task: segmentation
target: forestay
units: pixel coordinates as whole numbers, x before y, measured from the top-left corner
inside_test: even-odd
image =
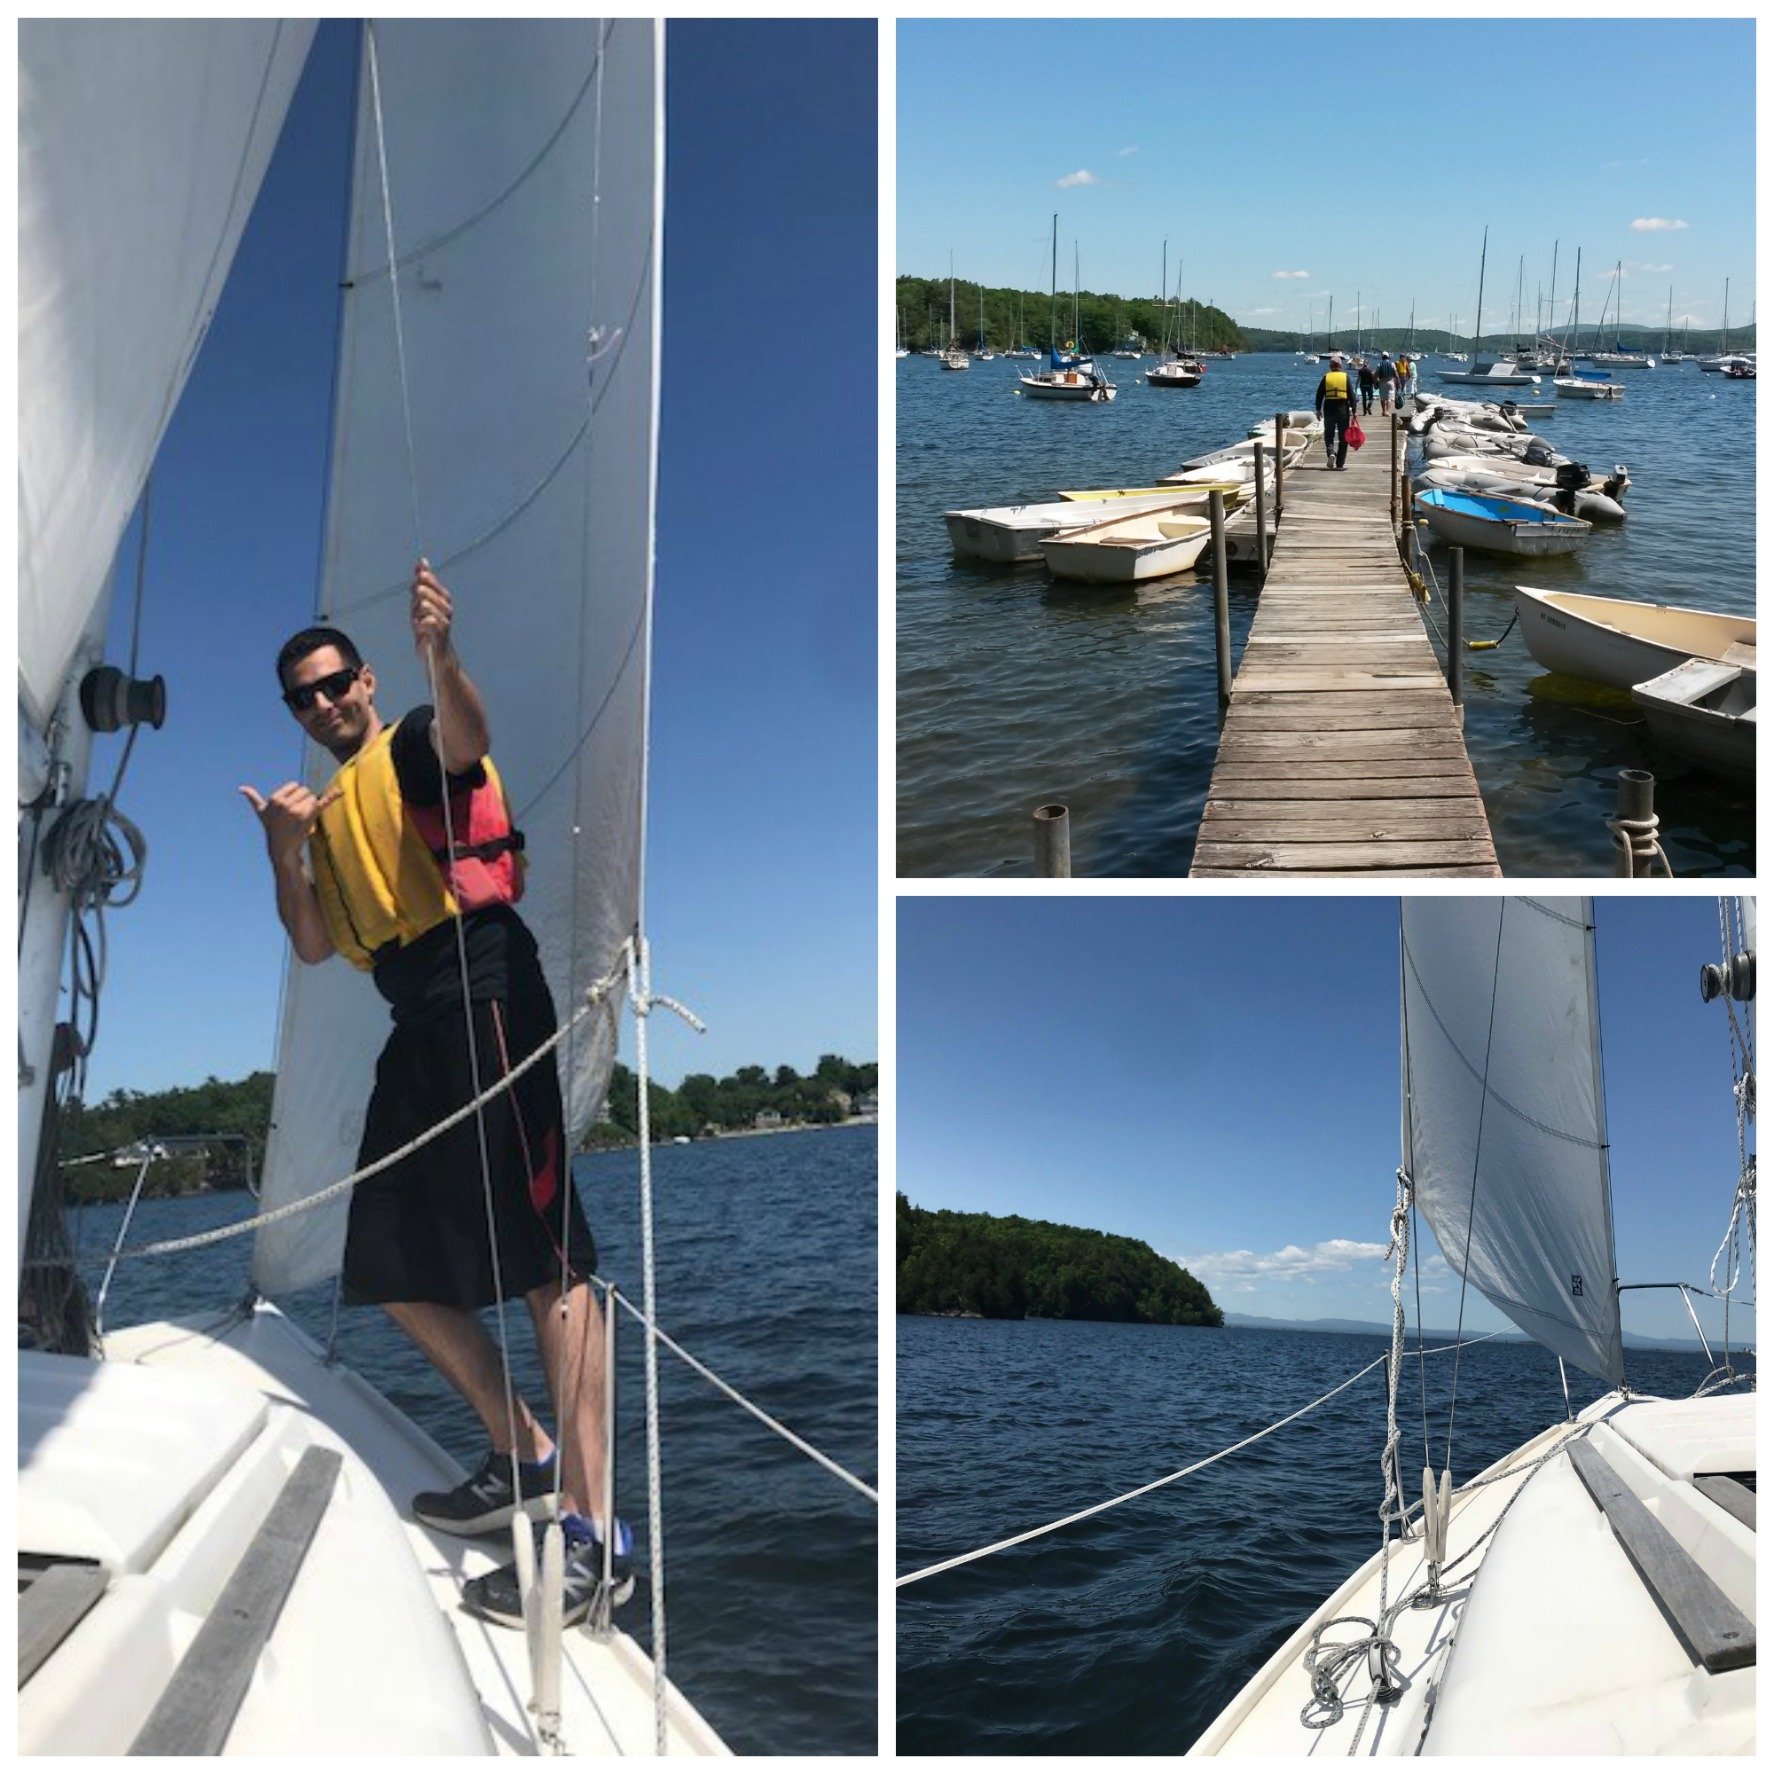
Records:
[[[1567,1361],[1620,1387],[1624,1381],[1600,1066],[1591,917],[1587,900],[1418,898],[1404,900],[1401,923],[1404,1043],[1402,1143],[1417,1202],[1448,1262],[1522,1329]]]
[[[255,21],[24,21],[19,26],[19,681],[21,718],[29,730],[44,731],[84,632],[94,622],[112,560],[212,315],[312,39],[313,23]]]
[[[408,588],[414,556],[424,552],[455,599],[457,646],[488,707],[493,747],[531,863],[521,911],[535,935],[563,1019],[616,963],[637,922],[640,897],[656,418],[657,260],[662,128],[657,27],[648,21],[392,22],[375,25],[382,119],[416,463],[409,458],[385,230],[374,94],[366,64],[360,91],[321,614],[350,634],[377,674],[377,707],[390,719],[429,696],[408,623]],[[264,1197],[269,1207],[307,1196],[352,1170],[386,1011],[367,980],[339,961],[308,967],[290,963]],[[301,1288],[334,1275],[343,1250],[344,1201],[261,1232],[254,1277],[265,1293]],[[571,1138],[585,1130],[600,1105],[614,1055],[613,1018],[591,1016],[559,1050]],[[311,749],[305,777],[318,788],[334,766]]]

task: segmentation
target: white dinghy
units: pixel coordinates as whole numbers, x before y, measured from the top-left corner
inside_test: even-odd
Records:
[[[1756,700],[1755,669],[1699,659],[1690,659],[1653,679],[1632,687],[1631,694],[1655,743],[1685,760],[1734,779],[1752,780],[1755,773]]]
[[[1403,1145],[1392,1239],[1394,1317],[1380,1551],[1300,1626],[1197,1741],[1190,1753],[1248,1756],[1752,1755],[1755,1744],[1755,1402],[1728,1357],[1688,1400],[1653,1399],[1627,1390],[1609,1182],[1591,910],[1587,900],[1407,899],[1401,913]],[[1424,1463],[1421,1502],[1406,1504],[1404,1299],[1412,1210],[1423,1215],[1453,1270],[1560,1361],[1607,1381],[1610,1393],[1460,1484]],[[1702,991],[1753,996],[1754,906],[1744,901],[1724,959]],[[1740,1130],[1753,1110],[1753,1072],[1738,1066]]]
[[[1755,669],[1756,619],[1623,599],[1516,586],[1516,602],[1525,642],[1534,658],[1548,670],[1628,691],[1693,657]]]
[[[1095,583],[1120,584],[1135,583],[1184,572],[1191,569],[1211,539],[1211,523],[1204,517],[1152,512],[1053,535],[1039,545],[1049,570],[1055,577]]]
[[[1549,505],[1533,501],[1434,487],[1415,495],[1415,507],[1433,532],[1451,546],[1469,547],[1497,554],[1538,557],[1572,553],[1592,531],[1589,521],[1564,515]]]
[[[1172,488],[1152,492],[1074,500],[1067,499],[1014,506],[951,511],[944,514],[952,549],[957,556],[1001,563],[1041,560],[1041,542],[1061,532],[1118,517],[1123,519],[1153,511],[1167,510],[1182,515],[1200,515],[1208,508],[1209,490],[1190,492]],[[1225,489],[1228,511],[1245,491],[1242,483]]]

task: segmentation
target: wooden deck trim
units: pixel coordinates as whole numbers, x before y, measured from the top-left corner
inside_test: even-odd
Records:
[[[1713,1673],[1756,1664],[1755,1628],[1632,1491],[1597,1450],[1581,1440],[1567,1448],[1570,1461],[1587,1490],[1606,1515],[1617,1540],[1692,1660]]]
[[[343,1459],[337,1450],[311,1446],[304,1451],[129,1750],[132,1756],[220,1755],[257,1666],[330,1500]]]

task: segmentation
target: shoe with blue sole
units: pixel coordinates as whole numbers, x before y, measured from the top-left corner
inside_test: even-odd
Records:
[[[565,1540],[563,1626],[577,1625],[591,1614],[604,1578],[604,1543],[595,1525],[582,1517],[570,1514],[561,1518]],[[463,1601],[473,1611],[499,1623],[517,1627],[524,1623],[515,1561],[463,1585]],[[634,1591],[633,1536],[627,1524],[616,1518],[611,1575],[611,1607],[621,1606]],[[535,1525],[538,1578],[540,1574],[544,1522]]]

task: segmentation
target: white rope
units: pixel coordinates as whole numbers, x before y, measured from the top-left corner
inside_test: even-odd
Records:
[[[1200,1461],[1109,1500],[987,1546],[945,1560],[896,1578],[895,1588],[904,1587],[1024,1543],[1102,1513],[1115,1506],[1152,1492],[1213,1464],[1261,1440],[1339,1394],[1386,1360],[1383,1355],[1319,1398],[1264,1429]]]
[[[1330,1391],[1273,1424],[1203,1460],[1102,1503],[996,1543],[895,1578],[895,1587],[903,1587],[1034,1539],[1171,1484],[1261,1440],[1339,1394],[1389,1358],[1381,1356]],[[1502,1332],[1494,1332],[1461,1344],[1451,1344],[1409,1353],[1421,1357],[1444,1353],[1489,1340]]]
[[[649,1324],[644,1312],[618,1292],[614,1297],[620,1305],[655,1335],[661,1343],[716,1388],[796,1448],[872,1502],[879,1504],[878,1492],[754,1403],[680,1345],[665,1331]]]
[[[1608,829],[1623,852],[1627,878],[1650,878],[1659,871],[1664,879],[1673,879],[1673,870],[1657,838],[1660,820],[1653,814],[1642,820],[1615,817],[1607,821]]]

